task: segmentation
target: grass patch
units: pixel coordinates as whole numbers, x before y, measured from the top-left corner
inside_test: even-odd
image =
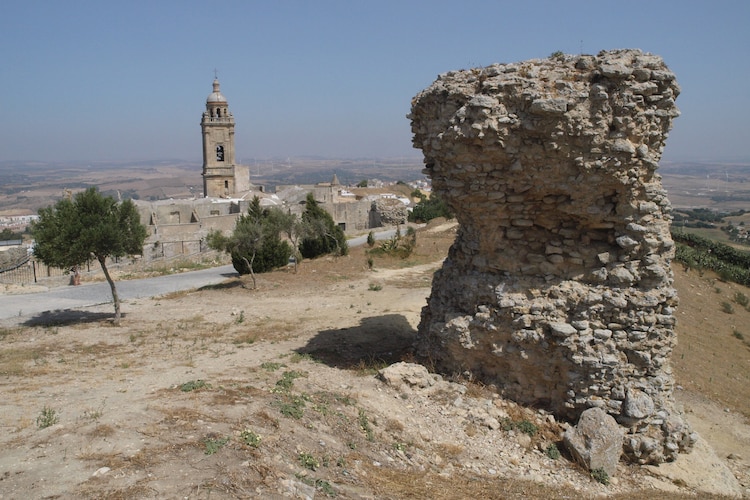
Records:
[[[185,383],[180,386],[180,390],[183,392],[190,392],[201,389],[206,388],[210,388],[210,384],[203,380],[199,379],[191,381]]]
[[[287,400],[278,404],[280,413],[286,417],[298,420],[302,418],[304,414],[304,410],[306,406],[306,399],[302,396],[292,396]]]
[[[353,369],[358,376],[371,376],[377,374],[379,370],[388,367],[390,363],[373,355],[371,355],[365,358],[360,358]]]
[[[320,362],[315,358],[314,358],[312,354],[308,353],[302,353],[294,352],[288,360],[292,363],[298,363],[302,361],[309,361],[315,363]]]
[[[231,342],[236,345],[249,344],[253,344],[257,339],[256,335],[247,333],[236,338]]]
[[[293,385],[294,380],[298,378],[306,376],[306,374],[301,372],[293,371],[286,371],[282,374],[282,378],[276,382],[275,386],[272,392],[281,393],[286,393],[290,392]]]
[[[530,436],[535,436],[539,430],[537,426],[531,422],[527,420],[514,421],[510,418],[507,417],[500,419],[501,429],[505,431],[517,430]]]
[[[18,376],[28,374],[27,363],[32,362],[38,363],[41,358],[37,349],[29,348],[15,348],[13,349],[6,349],[0,352],[0,374],[8,376]]]

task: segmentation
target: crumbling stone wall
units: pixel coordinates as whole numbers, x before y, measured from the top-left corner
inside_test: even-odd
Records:
[[[672,403],[673,380],[669,360],[675,343],[674,310],[678,301],[669,264],[675,250],[669,231],[670,205],[656,171],[673,118],[679,115],[674,103],[680,88],[661,58],[635,50],[618,50],[591,56],[562,56],[446,73],[414,98],[411,115],[414,146],[422,149],[434,190],[451,206],[461,227],[442,269],[436,273],[430,298],[423,311],[418,336],[418,351],[446,372],[467,372],[495,385],[509,398],[549,410],[573,422],[586,408],[601,407],[626,428],[623,451],[628,460],[640,463],[659,463],[689,449],[695,439]]]

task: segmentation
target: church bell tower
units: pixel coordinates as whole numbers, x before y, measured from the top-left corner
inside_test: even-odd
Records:
[[[237,193],[249,183],[249,178],[244,182],[236,177],[234,133],[235,124],[233,115],[229,112],[227,100],[220,91],[220,84],[217,77],[213,82],[213,91],[206,100],[206,110],[202,116],[201,125],[203,141],[203,177],[204,197],[230,197]]]

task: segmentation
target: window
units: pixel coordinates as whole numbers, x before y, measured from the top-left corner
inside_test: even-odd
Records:
[[[224,162],[224,149],[223,145],[218,145],[216,148],[216,160],[220,162]]]

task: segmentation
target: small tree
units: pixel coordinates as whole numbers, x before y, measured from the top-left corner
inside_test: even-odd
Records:
[[[248,213],[237,220],[234,231],[230,236],[226,236],[218,231],[213,231],[208,234],[207,241],[210,248],[227,252],[231,255],[234,267],[240,275],[250,274],[253,282],[253,289],[257,285],[255,276],[256,272],[262,273],[283,265],[287,263],[292,250],[287,241],[282,241],[279,235],[280,231],[277,221],[278,217],[272,214],[272,210],[261,209],[260,200],[256,195],[248,208]]]
[[[66,198],[59,201],[53,206],[40,209],[38,220],[32,224],[32,234],[35,239],[34,255],[45,264],[56,267],[77,269],[81,265],[94,259],[98,261],[110,287],[113,299],[115,312],[114,324],[118,324],[121,317],[120,303],[115,284],[107,268],[106,259],[122,257],[129,255],[142,255],[144,242],[147,235],[147,228],[141,224],[137,209],[130,199],[119,204],[114,198],[102,196],[94,186],[77,194],[71,199]]]
[[[333,220],[330,214],[318,205],[311,192],[306,197],[306,207],[301,220],[308,230],[307,235],[302,240],[300,244],[300,251],[303,257],[308,258],[314,258],[318,256],[330,253],[334,253],[338,255],[346,255],[348,252],[348,246],[343,230]]]

